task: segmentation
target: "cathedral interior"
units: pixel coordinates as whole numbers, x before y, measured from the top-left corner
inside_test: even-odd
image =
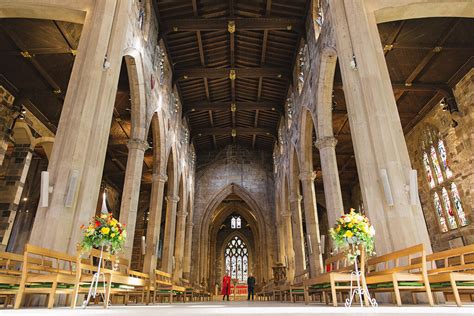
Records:
[[[48,308],[82,304],[83,290],[90,284],[78,246],[83,236],[82,226],[105,209],[127,228],[123,251],[115,256],[116,266],[125,262],[123,275],[114,268],[105,294],[116,309],[128,304],[188,303],[221,300],[222,278],[228,274],[232,280],[232,301],[247,300],[249,275],[255,276],[257,300],[290,303],[301,307],[342,305],[349,289],[333,281],[332,269],[350,275],[342,266],[332,267],[339,253],[329,231],[350,208],[369,218],[375,230],[375,255],[363,263],[369,291],[382,306],[416,304],[472,307],[474,292],[474,186],[473,165],[474,117],[474,3],[470,0],[103,0],[0,0],[0,305],[10,309]],[[409,272],[418,269],[409,280],[396,281],[394,271]],[[385,270],[370,270],[370,263],[385,263]],[[96,298],[95,304],[107,306],[109,300]],[[395,292],[392,300],[378,292]],[[390,276],[389,281],[376,281],[379,275]]]

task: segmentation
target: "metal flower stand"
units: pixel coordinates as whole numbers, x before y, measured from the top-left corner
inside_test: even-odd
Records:
[[[358,255],[355,255],[354,261],[355,271],[352,271],[351,274],[350,289],[349,296],[346,300],[345,307],[351,307],[354,300],[357,295],[359,298],[361,308],[365,305],[363,305],[364,299],[368,303],[373,307],[377,307],[378,304],[375,298],[371,298],[368,288],[365,281],[365,277],[361,271],[359,271],[358,264]],[[358,287],[353,287],[355,279]]]
[[[103,255],[103,251],[104,245],[103,247],[102,245],[99,259],[97,272],[93,274],[92,282],[91,282],[88,294],[87,299],[83,302],[82,307],[84,310],[88,305],[89,303],[91,298],[96,298],[97,294],[97,290],[99,283],[100,278],[102,277],[103,283],[103,288],[105,292],[106,286],[106,280],[105,275],[101,270]],[[105,303],[106,296],[102,293],[99,294],[101,295],[105,305],[105,306],[109,305]]]

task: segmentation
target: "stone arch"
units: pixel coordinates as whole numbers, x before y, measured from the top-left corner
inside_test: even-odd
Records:
[[[210,254],[210,231],[211,223],[216,214],[215,213],[219,206],[225,198],[231,194],[237,194],[247,205],[249,214],[254,217],[259,234],[254,237],[260,245],[267,245],[268,236],[267,235],[268,230],[265,222],[262,209],[257,201],[253,197],[251,193],[244,188],[234,183],[232,183],[223,188],[208,201],[199,225],[197,235],[200,240],[199,247],[199,271],[197,277],[199,281],[209,277],[208,272],[206,269],[207,265],[206,259],[211,257],[206,255]],[[269,253],[266,247],[260,247],[262,261],[262,270],[266,268],[268,269],[262,272],[262,278],[270,278],[271,272],[271,267],[269,267]]]
[[[377,23],[381,23],[400,20],[436,17],[459,17],[474,18],[474,10],[472,6],[472,1],[468,0],[436,0],[420,1],[406,0],[402,1],[398,0],[385,0],[383,1],[371,1],[374,2],[370,6],[374,14]]]
[[[90,1],[86,0],[70,1],[66,2],[62,0],[38,0],[34,1],[28,0],[18,0],[14,1],[4,2],[0,4],[0,18],[27,18],[40,19],[55,20],[83,24],[87,14],[90,9]]]
[[[123,53],[127,69],[131,101],[131,124],[132,128],[131,133],[131,138],[145,140],[146,138],[147,127],[146,120],[146,97],[143,66],[142,58],[140,52],[134,48],[127,48]]]
[[[171,146],[167,156],[166,162],[164,165],[166,169],[165,170],[165,171],[167,175],[167,182],[168,184],[167,189],[167,194],[169,195],[173,195],[173,196],[177,193],[178,187],[178,169],[176,152],[174,148],[174,146]]]
[[[309,172],[313,171],[313,162],[312,151],[313,143],[312,139],[313,129],[316,129],[314,122],[313,113],[311,110],[305,107],[302,107],[302,113],[300,119],[301,119],[299,127],[300,139],[299,147],[300,151],[300,172]]]
[[[164,169],[166,165],[162,162],[165,162],[165,155],[164,132],[162,119],[158,112],[154,112],[153,116],[152,116],[150,124],[148,128],[151,128],[152,135],[153,161],[153,173],[155,174],[164,173]]]

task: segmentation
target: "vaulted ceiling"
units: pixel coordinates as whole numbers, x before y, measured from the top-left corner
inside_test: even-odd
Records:
[[[238,144],[252,148],[272,150],[274,144],[278,122],[284,107],[300,37],[304,34],[304,24],[310,4],[310,0],[231,0],[227,1],[205,0],[174,1],[157,0],[157,9],[162,35],[165,41],[173,69],[173,76],[181,96],[183,107],[191,128],[191,136],[198,152],[220,148],[229,144]]]

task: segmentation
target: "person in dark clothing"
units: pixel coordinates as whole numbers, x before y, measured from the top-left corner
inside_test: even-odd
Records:
[[[254,292],[256,281],[255,277],[254,277],[251,273],[247,279],[248,291],[248,299],[246,300],[250,300],[250,296],[251,297],[253,302],[254,298]]]

